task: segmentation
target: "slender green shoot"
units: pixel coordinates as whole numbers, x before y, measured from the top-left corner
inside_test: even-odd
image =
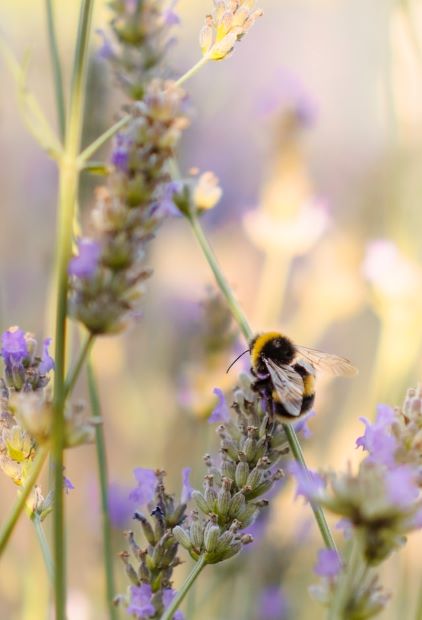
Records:
[[[53,72],[56,106],[60,135],[63,142],[65,135],[65,118],[66,114],[61,63],[60,60],[55,26],[53,0],[46,0],[46,8],[48,35],[49,47]]]
[[[65,374],[68,279],[67,269],[72,250],[72,235],[79,182],[79,172],[77,161],[80,148],[88,61],[89,44],[94,0],[82,0],[79,20],[78,33],[73,66],[69,111],[66,128],[64,152],[60,162],[59,191],[59,209],[57,243],[57,294],[55,347],[55,358],[56,366],[53,405],[54,411],[52,452],[54,463],[54,472],[55,508],[53,514],[54,524],[55,606],[56,620],[66,620],[66,556],[64,524],[63,477],[63,452],[65,441],[64,409],[66,397]]]
[[[40,517],[36,513],[31,519],[34,525],[34,526],[40,546],[44,561],[48,576],[51,584],[55,583],[54,582],[54,567],[49,546]]]
[[[207,63],[209,59],[205,56],[204,56],[192,67],[175,82],[179,87],[194,75]]]
[[[161,620],[172,620],[172,618],[187,594],[199,575],[202,571],[206,565],[205,556],[201,556],[195,564],[192,570],[186,579],[184,583],[163,615]]]
[[[109,513],[108,490],[108,473],[105,441],[103,429],[103,420],[96,381],[91,361],[89,360],[87,366],[88,385],[92,414],[98,423],[95,425],[96,435],[96,447],[98,468],[101,497],[102,521],[103,547],[104,561],[106,581],[106,602],[108,614],[110,620],[117,620],[118,614],[116,607],[113,604],[113,599],[116,593],[113,565],[113,554],[111,529]]]
[[[93,346],[95,340],[95,336],[90,333],[86,339],[82,348],[79,354],[79,356],[75,365],[68,375],[66,379],[65,386],[65,397],[68,397],[72,392],[78,378],[81,370],[84,363],[88,358],[91,350]]]
[[[48,454],[48,447],[45,446],[40,447],[34,460],[29,474],[24,485],[20,491],[16,501],[9,516],[0,531],[0,557],[3,552],[18,520],[25,507],[28,498],[39,476]]]
[[[128,114],[123,117],[112,126],[103,133],[98,138],[82,151],[78,158],[78,164],[79,168],[84,168],[86,163],[97,150],[111,138],[121,129],[128,124],[132,117]]]

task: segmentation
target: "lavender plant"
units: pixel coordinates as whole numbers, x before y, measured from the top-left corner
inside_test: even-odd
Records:
[[[152,274],[145,261],[149,246],[164,219],[171,215],[184,216],[198,242],[231,313],[248,344],[254,334],[222,271],[200,224],[200,217],[219,202],[222,192],[217,178],[211,171],[190,179],[176,178],[177,147],[188,124],[186,92],[180,86],[209,61],[225,60],[262,14],[253,0],[215,0],[198,38],[203,58],[176,81],[167,64],[167,53],[174,40],[172,29],[178,22],[174,1],[114,0],[110,4],[110,35],[103,32],[102,52],[127,100],[119,120],[83,151],[81,147],[85,89],[94,1],[82,0],[69,100],[65,101],[52,4],[47,0],[50,48],[54,69],[60,139],[56,136],[31,93],[26,89],[24,72],[8,50],[4,53],[20,86],[23,114],[34,136],[58,163],[59,180],[56,279],[55,363],[49,355],[47,339],[40,357],[35,338],[14,327],[3,333],[1,354],[6,372],[1,382],[0,467],[22,491],[0,535],[0,548],[2,552],[25,505],[35,523],[54,583],[56,619],[66,619],[66,551],[63,489],[72,486],[63,476],[65,448],[96,440],[103,516],[103,536],[107,610],[111,620],[118,618],[113,599],[137,619],[181,620],[180,604],[206,565],[221,563],[239,554],[253,539],[248,529],[268,503],[266,496],[283,474],[280,464],[289,452],[295,460],[286,469],[299,480],[298,493],[308,498],[326,548],[320,554],[316,569],[322,581],[312,592],[327,607],[329,620],[372,618],[382,610],[388,598],[371,570],[402,546],[406,535],[421,526],[420,474],[421,389],[410,391],[402,409],[381,409],[374,424],[365,420],[366,431],[356,444],[369,452],[356,473],[318,475],[307,470],[294,425],[277,422],[267,401],[253,389],[254,376],[242,372],[233,396],[234,420],[219,389],[216,393],[220,401],[212,416],[220,441],[219,456],[205,455],[206,473],[202,490],[192,490],[185,470],[183,491],[179,501],[165,491],[163,471],[135,470],[139,484],[128,499],[145,511],[135,510],[134,519],[139,524],[146,544],[140,547],[132,530],[126,534],[130,551],[120,554],[132,585],[126,595],[116,596],[110,538],[107,464],[99,396],[91,363],[87,367],[91,407],[95,424],[82,418],[79,408],[68,402],[97,337],[122,332],[138,314],[145,280]],[[78,240],[74,238],[81,170],[90,168],[93,153],[115,135],[109,161],[101,167],[107,176],[105,184],[96,190],[88,222]],[[340,516],[354,545],[345,561],[338,553],[322,509]],[[70,371],[66,372],[69,316],[88,332]],[[177,594],[173,586],[173,571],[180,563],[179,546],[185,549],[196,564]],[[55,482],[44,497],[35,484],[49,453]],[[51,510],[54,516],[54,560],[50,560],[40,523]],[[48,375],[54,368],[54,389],[48,390]],[[187,513],[187,504],[191,497],[196,506]]]

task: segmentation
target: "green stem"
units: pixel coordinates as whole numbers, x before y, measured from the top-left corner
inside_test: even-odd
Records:
[[[194,566],[190,574],[189,574],[181,588],[161,618],[161,620],[172,620],[172,618],[195,581],[203,569],[206,565],[205,556],[201,556]]]
[[[349,602],[353,596],[353,592],[361,571],[362,565],[362,560],[358,541],[354,539],[345,571],[341,576],[338,581],[335,594],[334,599],[328,611],[327,620],[345,620],[349,617],[347,607]]]
[[[325,545],[329,549],[337,550],[337,548],[332,535],[323,510],[317,503],[310,501],[311,507],[316,521]],[[300,444],[299,440],[295,431],[291,424],[283,424],[283,428],[286,434],[290,449],[295,459],[301,466],[306,475],[309,477],[309,473]]]
[[[93,345],[95,340],[95,336],[90,333],[87,338],[80,352],[77,362],[74,367],[69,374],[66,380],[65,385],[65,397],[67,398],[72,392],[84,362],[88,357]]]
[[[108,470],[107,465],[105,441],[103,429],[103,421],[101,409],[95,377],[91,361],[89,360],[87,366],[88,386],[92,412],[93,416],[98,422],[95,427],[96,431],[96,446],[99,477],[101,496],[103,544],[106,584],[106,602],[110,620],[117,620],[117,610],[113,603],[113,599],[116,593],[113,566],[113,554],[111,529],[109,513],[108,490]]]
[[[203,231],[199,221],[195,214],[191,214],[188,218],[192,226],[193,231],[200,246],[215,277],[216,281],[228,304],[230,310],[233,316],[247,341],[249,342],[253,336],[253,333],[244,314],[237,301],[219,266],[213,251]],[[336,547],[323,511],[321,507],[311,502],[311,506],[319,529],[324,542],[328,549],[336,549]],[[283,424],[290,449],[296,461],[301,465],[305,472],[309,472],[308,471],[302,450],[296,433],[292,425],[288,424]]]
[[[184,74],[176,81],[176,85],[180,86],[181,85],[189,79],[195,74],[207,63],[209,59],[208,58],[204,56],[190,69]]]
[[[74,215],[79,183],[79,172],[77,160],[80,147],[88,57],[89,40],[94,0],[82,0],[73,70],[69,111],[64,151],[60,164],[59,193],[59,209],[57,243],[57,294],[55,352],[56,370],[55,374],[53,406],[54,410],[52,452],[54,460],[55,497],[54,522],[54,551],[56,620],[65,620],[66,596],[65,545],[64,526],[63,473],[63,453],[65,438],[64,409],[66,397],[65,372],[67,296],[68,292],[68,278],[67,269],[72,250],[72,236]]]
[[[82,151],[78,158],[78,167],[83,168],[86,161],[105,143],[112,137],[121,129],[131,120],[132,116],[128,114],[123,117],[118,121],[111,127],[98,137],[98,138]]]
[[[62,72],[57,42],[54,15],[53,4],[52,0],[46,0],[46,8],[49,46],[52,66],[53,70],[54,82],[56,105],[61,139],[64,140],[65,134],[65,107]]]
[[[35,514],[31,519],[33,523],[38,539],[46,568],[51,584],[55,583],[54,582],[54,568],[50,550],[49,546],[44,530],[41,520],[38,514]]]
[[[192,226],[196,238],[202,250],[213,273],[217,283],[227,302],[230,310],[232,314],[239,326],[245,338],[248,342],[252,339],[253,333],[244,314],[218,264],[214,253],[207,239],[196,215],[192,214],[188,218]]]
[[[28,477],[18,496],[11,513],[8,518],[5,524],[0,531],[0,555],[2,554],[16,524],[24,508],[27,500],[38,478],[48,454],[48,450],[46,446],[42,446],[39,450],[34,460]]]

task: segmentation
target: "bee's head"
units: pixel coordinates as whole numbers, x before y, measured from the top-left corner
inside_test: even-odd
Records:
[[[259,335],[251,342],[251,355],[253,364],[256,370],[261,372],[266,370],[263,358],[270,359],[279,364],[286,365],[292,362],[296,352],[294,345],[288,338],[276,332],[268,332]]]

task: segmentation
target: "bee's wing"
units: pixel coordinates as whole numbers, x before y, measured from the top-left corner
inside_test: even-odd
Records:
[[[300,416],[303,398],[304,386],[302,378],[294,369],[286,365],[277,365],[270,359],[265,359],[265,363],[270,374],[274,388],[281,402],[289,414],[293,416]]]
[[[295,345],[297,352],[315,367],[315,368],[326,371],[338,376],[353,376],[357,374],[358,370],[352,365],[350,361],[342,357],[333,354],[329,354],[321,351],[301,346]]]

